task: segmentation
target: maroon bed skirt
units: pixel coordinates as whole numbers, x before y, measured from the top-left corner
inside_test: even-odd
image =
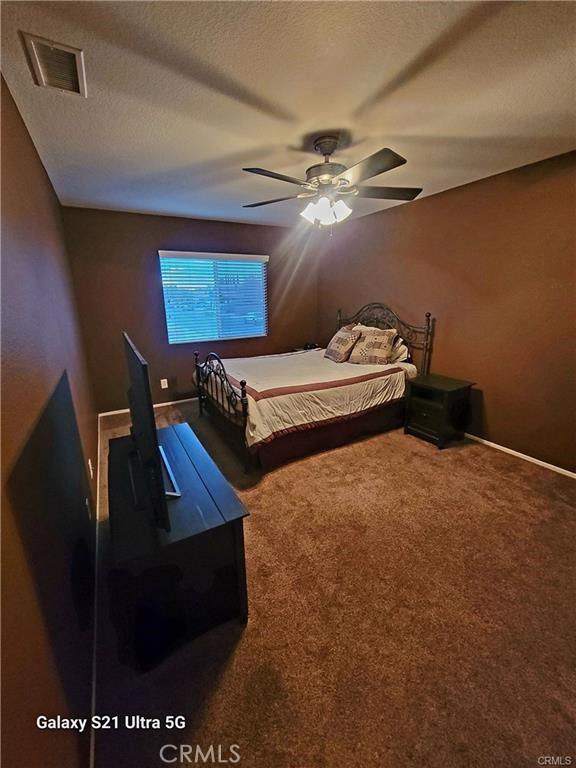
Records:
[[[404,416],[405,400],[402,398],[359,415],[279,436],[259,447],[257,453],[262,469],[268,470],[300,457],[339,446],[350,442],[361,437],[397,428],[403,426]]]

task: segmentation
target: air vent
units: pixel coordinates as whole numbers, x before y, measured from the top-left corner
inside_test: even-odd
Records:
[[[79,49],[32,35],[23,32],[24,39],[37,86],[56,88],[61,91],[75,93],[87,97],[83,52]]]

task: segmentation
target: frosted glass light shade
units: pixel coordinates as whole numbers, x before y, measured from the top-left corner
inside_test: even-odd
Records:
[[[306,208],[299,214],[312,224],[314,224],[316,219],[315,211],[316,205],[312,202],[306,206]]]
[[[333,208],[337,223],[346,219],[352,212],[352,210],[343,200],[339,199],[334,203]]]
[[[322,196],[318,201],[316,205],[316,217],[321,225],[328,226],[332,224],[337,220],[331,202],[328,197]]]
[[[343,200],[338,200],[334,202],[324,195],[315,202],[309,203],[300,215],[313,224],[317,222],[323,226],[329,226],[344,220],[353,212]]]

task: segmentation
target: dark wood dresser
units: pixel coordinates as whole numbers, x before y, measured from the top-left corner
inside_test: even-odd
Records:
[[[168,501],[171,529],[167,532],[152,525],[149,509],[136,507],[129,462],[133,446],[130,436],[109,441],[109,498],[111,559],[107,575],[110,617],[116,630],[119,656],[122,661],[139,669],[150,669],[177,647],[224,622],[236,619],[243,623],[247,622],[248,608],[243,529],[243,521],[248,513],[230,485],[187,424],[178,424],[158,430],[158,440],[169,459],[179,484],[181,496]]]
[[[468,422],[470,391],[474,383],[433,374],[419,376],[408,381],[407,401],[404,433],[416,436],[433,443],[439,448],[444,448],[448,441],[462,439]]]

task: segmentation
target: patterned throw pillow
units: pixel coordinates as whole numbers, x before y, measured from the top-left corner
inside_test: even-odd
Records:
[[[359,339],[356,343],[349,358],[349,363],[362,364],[369,364],[376,365],[389,363],[392,356],[393,345],[397,334],[396,329],[384,329],[367,328],[362,331]],[[358,326],[354,328],[357,330]]]
[[[340,328],[332,338],[325,352],[325,357],[333,361],[338,363],[347,361],[354,346],[361,335],[361,331],[354,330],[353,324]]]

